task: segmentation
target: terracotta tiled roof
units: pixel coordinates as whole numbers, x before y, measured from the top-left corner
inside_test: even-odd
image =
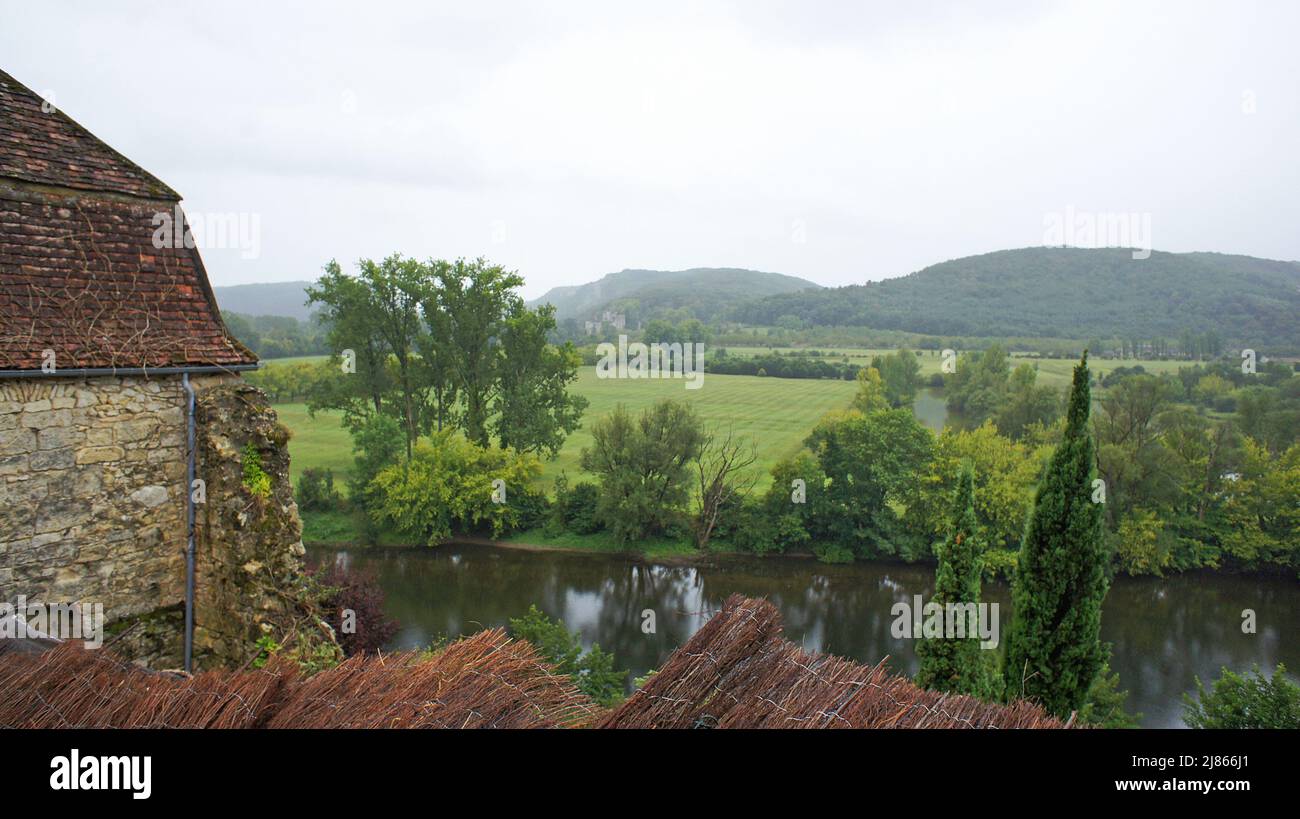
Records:
[[[179,195],[158,179],[108,146],[66,115],[50,106],[38,95],[0,70],[0,167],[0,175],[33,182],[87,190],[111,192],[148,198],[179,200]]]
[[[38,96],[0,71],[0,370],[39,370],[52,352],[55,371],[72,369],[251,364],[257,357],[225,331],[198,251],[175,241],[157,248],[154,238],[160,212],[175,220],[179,198],[170,188],[108,147],[60,112],[43,113]]]

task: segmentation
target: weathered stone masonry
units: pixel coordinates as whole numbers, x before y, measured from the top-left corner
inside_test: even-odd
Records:
[[[0,564],[0,599],[12,601],[22,594],[32,603],[102,603],[114,651],[151,667],[179,667],[182,661],[187,533],[187,396],[177,375],[164,377],[28,378],[0,381]],[[288,477],[287,435],[261,392],[232,376],[196,376],[196,476],[204,482],[203,502],[196,505],[196,548],[195,653],[197,666],[242,665],[257,653],[256,640],[265,633],[280,641],[295,630],[318,642],[333,640],[303,606],[301,526]],[[266,496],[254,495],[243,484],[244,453],[251,448],[271,483]]]
[[[0,534],[0,598],[12,600],[18,593],[42,602],[89,601],[103,603],[107,619],[118,620],[173,605],[183,598],[186,458],[184,396],[177,379],[116,378],[0,380],[0,497],[5,525]]]

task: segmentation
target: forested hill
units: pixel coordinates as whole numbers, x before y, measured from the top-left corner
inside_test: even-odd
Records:
[[[815,288],[820,285],[800,278],[781,274],[733,268],[694,268],[678,271],[626,269],[587,284],[554,288],[529,305],[548,303],[555,305],[558,319],[593,320],[602,309],[625,310],[631,307],[640,317],[647,318],[664,311],[685,308],[702,321],[712,320],[741,300]]]
[[[222,311],[257,316],[285,316],[304,321],[309,318],[311,309],[307,305],[306,288],[313,284],[310,280],[213,287],[214,294]]]
[[[1102,337],[1177,339],[1183,333],[1217,332],[1225,342],[1264,347],[1300,348],[1300,263],[1224,254],[1152,252],[1148,259],[1133,259],[1131,249],[1028,248],[995,252],[940,263],[903,277],[873,283],[778,295],[737,305],[730,316],[745,323],[771,325],[790,315],[812,325],[855,325],[947,336],[1034,336],[1088,339]]]

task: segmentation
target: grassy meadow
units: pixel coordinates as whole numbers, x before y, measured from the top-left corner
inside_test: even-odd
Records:
[[[762,487],[767,486],[769,469],[779,460],[795,453],[818,419],[828,411],[848,407],[857,388],[854,382],[707,374],[700,389],[687,390],[682,379],[597,379],[594,366],[582,367],[573,390],[590,401],[581,427],[569,436],[556,459],[544,462],[541,485],[549,489],[555,477],[564,472],[572,479],[581,478],[580,451],[591,444],[590,424],[622,403],[636,413],[665,396],[690,401],[708,426],[733,424],[736,432],[755,441]],[[351,439],[340,423],[340,413],[326,412],[310,416],[304,403],[276,403],[281,421],[293,432],[290,448],[294,481],[304,468],[330,467],[342,491],[352,464]],[[1038,367],[1040,383],[1068,390],[1074,359],[1024,358]],[[1187,362],[1091,359],[1089,364],[1098,378],[1118,367],[1140,363],[1149,373],[1174,372]],[[857,348],[823,348],[822,353],[865,365],[873,356],[893,351]],[[923,393],[918,413],[929,426],[936,427],[930,416],[943,417],[942,397]],[[941,358],[928,352],[919,357],[924,378],[939,371]],[[729,355],[753,355],[769,352],[767,347],[730,347]],[[308,358],[275,359],[264,363],[270,367],[312,360]],[[793,348],[773,348],[786,354]],[[1013,356],[1013,366],[1022,359]]]
[[[590,423],[613,410],[620,402],[636,413],[660,399],[668,397],[690,401],[708,426],[733,424],[737,434],[750,437],[756,444],[758,457],[757,467],[766,482],[768,470],[779,460],[798,451],[804,438],[825,412],[848,407],[857,388],[853,382],[822,380],[802,380],[707,374],[700,389],[687,390],[682,379],[597,379],[594,366],[583,367],[572,390],[590,400],[580,428],[570,435],[555,460],[545,461],[542,482],[547,489],[562,471],[575,480],[581,475],[579,460],[581,448],[591,446]],[[351,439],[341,425],[339,412],[318,413],[312,418],[303,403],[275,404],[280,420],[294,433],[289,444],[293,480],[307,467],[327,467],[333,470],[337,484],[344,481],[352,464]]]

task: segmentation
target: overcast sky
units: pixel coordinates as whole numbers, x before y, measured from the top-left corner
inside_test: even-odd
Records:
[[[529,296],[625,268],[745,267],[788,273],[831,286],[901,275],[949,258],[1044,243],[1046,219],[1063,212],[1148,215],[1155,249],[1217,251],[1300,260],[1300,2],[1092,2],[972,4],[760,2],[700,3],[412,3],[188,3],[0,2],[0,66],[180,192],[190,215],[237,213],[258,221],[259,248],[203,250],[214,285],[313,278],[330,257],[346,264],[396,251],[419,257],[485,256],[523,273]]]

